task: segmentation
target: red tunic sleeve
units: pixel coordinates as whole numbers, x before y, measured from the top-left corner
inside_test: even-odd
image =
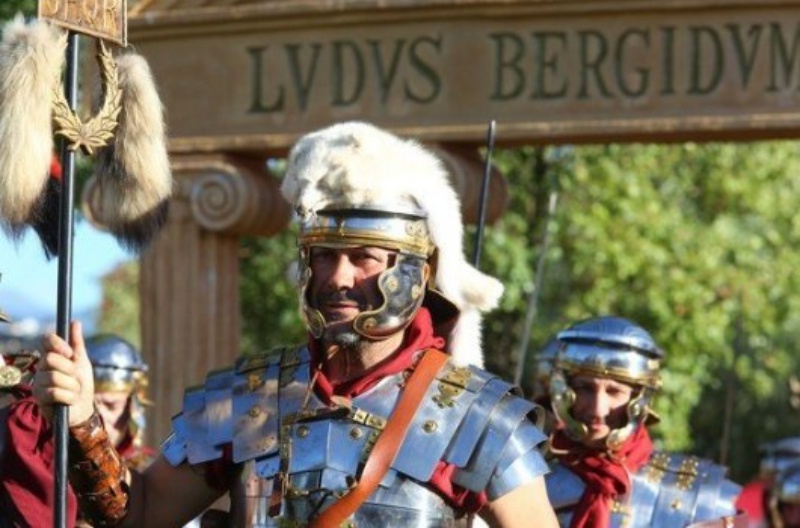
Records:
[[[11,404],[7,416],[5,445],[0,462],[0,516],[10,520],[11,526],[53,526],[54,485],[54,446],[51,429],[42,416],[38,407],[28,391],[23,391],[23,398]],[[66,525],[74,528],[77,511],[77,500],[71,489],[68,487]]]

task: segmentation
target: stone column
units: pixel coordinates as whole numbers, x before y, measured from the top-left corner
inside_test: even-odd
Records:
[[[167,225],[141,259],[140,298],[141,304],[142,352],[150,368],[150,396],[158,404],[149,413],[148,442],[156,446],[170,432],[170,418],[180,409],[184,388],[202,383],[209,371],[231,365],[239,353],[240,318],[238,284],[239,234],[272,235],[285,227],[289,217],[289,208],[280,195],[277,179],[267,173],[264,160],[220,155],[173,158],[175,187]]]

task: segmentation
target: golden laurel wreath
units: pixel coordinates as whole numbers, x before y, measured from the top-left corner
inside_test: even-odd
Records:
[[[119,83],[117,66],[112,54],[102,40],[98,40],[97,60],[103,85],[104,95],[103,104],[96,115],[84,123],[69,106],[60,85],[56,86],[55,93],[52,118],[55,126],[55,134],[63,136],[69,143],[68,148],[73,151],[80,149],[88,155],[92,155],[95,149],[105,146],[113,136],[118,123],[118,117],[121,107],[121,92]]]

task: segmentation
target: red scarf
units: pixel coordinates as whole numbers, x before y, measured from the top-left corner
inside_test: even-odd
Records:
[[[562,428],[556,431],[552,440],[552,448],[561,463],[576,473],[586,483],[586,488],[573,515],[571,528],[606,528],[610,526],[611,503],[615,498],[627,495],[631,487],[628,472],[634,473],[647,463],[653,450],[653,445],[646,428],[642,426],[637,429],[619,448],[613,452],[587,448],[582,444],[567,437]]]
[[[314,389],[318,396],[329,404],[333,395],[353,398],[363,393],[384,378],[406,370],[412,367],[417,358],[417,352],[430,348],[443,349],[445,345],[445,339],[434,334],[432,319],[428,310],[422,306],[406,330],[403,343],[398,351],[366,371],[363,375],[358,378],[337,384],[331,383],[326,374],[324,364],[322,369],[318,371]],[[317,371],[316,366],[322,364],[318,341],[309,340],[309,349],[311,353],[312,374]]]

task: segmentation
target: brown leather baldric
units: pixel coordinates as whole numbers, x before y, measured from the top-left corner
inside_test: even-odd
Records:
[[[324,511],[309,524],[310,528],[330,528],[339,527],[374,492],[389,469],[401,445],[410,424],[429,386],[442,366],[446,363],[448,356],[444,353],[435,349],[428,349],[408,380],[399,400],[383,431],[378,438],[366,462],[358,484],[343,497]]]
[[[110,442],[99,415],[95,412],[87,421],[70,428],[68,448],[70,483],[78,499],[82,515],[94,526],[115,526],[124,518],[128,511],[129,491],[128,485],[125,481],[126,467],[122,459]]]

